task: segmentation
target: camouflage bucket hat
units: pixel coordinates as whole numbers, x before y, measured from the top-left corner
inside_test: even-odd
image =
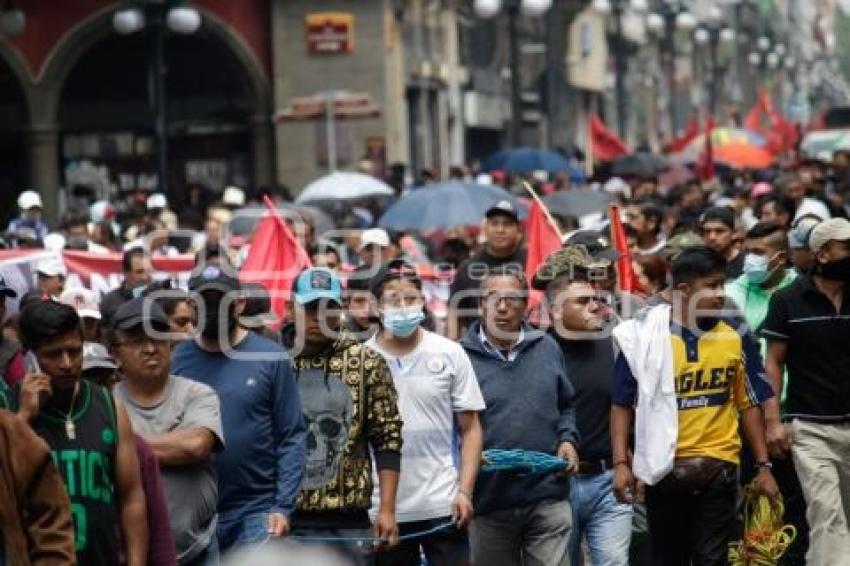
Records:
[[[586,272],[594,269],[607,268],[611,265],[611,261],[603,258],[594,258],[588,251],[587,247],[581,244],[569,245],[550,254],[545,261],[538,269],[532,281],[532,287],[536,290],[545,290],[549,283],[561,275],[573,273],[576,269]]]

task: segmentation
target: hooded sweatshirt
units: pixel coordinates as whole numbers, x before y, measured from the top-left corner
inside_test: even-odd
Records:
[[[397,396],[390,371],[381,355],[356,341],[350,333],[343,331],[340,338],[318,353],[294,356],[292,361],[298,387],[307,433],[307,465],[297,504],[294,525],[317,524],[325,519],[338,524],[341,516],[368,521],[366,513],[370,506],[373,487],[370,447],[378,469],[400,470],[402,423],[397,404]],[[294,327],[291,323],[283,331],[283,344],[291,350],[294,343]]]
[[[484,449],[518,449],[555,454],[560,443],[567,441],[578,447],[578,434],[573,403],[574,389],[568,378],[564,357],[558,344],[543,332],[526,325],[522,342],[516,346],[517,357],[511,361],[486,350],[479,337],[480,322],[475,322],[460,342],[471,360],[487,408],[479,414],[484,434]],[[480,514],[534,504],[546,500],[563,500],[569,496],[569,479],[552,473],[541,475],[510,471],[480,474],[477,481],[474,500],[476,511]]]

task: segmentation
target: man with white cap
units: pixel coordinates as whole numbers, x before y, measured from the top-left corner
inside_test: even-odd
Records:
[[[51,257],[41,261],[36,265],[37,287],[40,292],[56,300],[62,294],[67,274],[67,270],[62,260],[56,257]]]
[[[19,208],[21,212],[20,216],[10,221],[6,232],[16,232],[21,228],[29,228],[34,230],[39,239],[43,239],[49,232],[48,226],[41,220],[41,214],[43,206],[40,194],[31,190],[27,190],[22,192],[19,196],[17,202]]]
[[[154,193],[147,198],[146,207],[150,216],[157,220],[161,221],[166,229],[175,231],[178,227],[177,215],[168,208],[168,202],[166,196],[161,193]]]
[[[96,293],[88,289],[80,287],[65,290],[59,297],[59,302],[72,306],[76,310],[78,315],[82,319],[83,329],[84,341],[89,342],[100,342],[100,322],[102,317],[99,307]]]
[[[847,464],[850,459],[850,357],[847,346],[850,341],[850,221],[841,217],[818,223],[809,236],[809,246],[814,254],[814,264],[809,272],[773,295],[761,332],[768,343],[765,366],[775,391],[783,390],[784,372],[787,368],[787,392],[782,425],[779,415],[766,412],[767,440],[773,454],[778,457],[790,450],[806,501],[810,536],[807,564],[833,564],[838,557],[850,555],[850,468]]]
[[[388,260],[387,253],[391,244],[389,234],[383,228],[374,228],[366,230],[361,234],[358,249],[358,254],[361,260],[361,264],[370,267],[381,265]]]

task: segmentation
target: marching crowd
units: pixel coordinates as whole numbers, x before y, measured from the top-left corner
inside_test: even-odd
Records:
[[[67,214],[61,229],[52,233],[40,218],[40,196],[25,191],[7,233],[10,247],[123,251],[123,283],[102,298],[86,288],[66,287],[67,267],[55,258],[37,263],[34,290],[21,295],[0,278],[4,320],[0,356],[0,564],[215,565],[246,545],[284,557],[298,544],[325,544],[339,563],[390,565],[727,565],[729,543],[741,537],[740,502],[743,491],[785,501],[785,518],[798,534],[779,564],[850,565],[850,167],[841,151],[830,165],[807,161],[781,171],[733,173],[718,182],[661,186],[655,177],[610,180],[596,188],[620,203],[632,262],[612,242],[603,214],[595,219],[555,216],[565,235],[562,248],[550,254],[528,280],[522,215],[515,201],[499,201],[488,210],[478,233],[454,230],[428,240],[364,225],[338,241],[323,240],[308,218],[291,222],[313,265],[294,275],[284,320],[276,319],[268,289],[239,281],[240,254],[221,233],[233,210],[245,204],[245,195],[232,191],[195,226],[195,236],[180,244],[158,234],[188,220],[169,211],[162,195],[132,195],[126,218],[96,202],[82,214]],[[563,458],[562,471],[481,470],[489,449],[518,450]],[[150,253],[196,253],[188,290],[154,277]],[[420,257],[455,264],[446,313],[434,312]],[[623,284],[629,270],[636,284]]]

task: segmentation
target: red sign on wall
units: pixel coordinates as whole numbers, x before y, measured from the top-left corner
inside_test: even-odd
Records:
[[[323,12],[307,14],[305,22],[308,52],[321,54],[332,53],[348,53],[354,50],[354,18],[352,14],[339,12]]]

